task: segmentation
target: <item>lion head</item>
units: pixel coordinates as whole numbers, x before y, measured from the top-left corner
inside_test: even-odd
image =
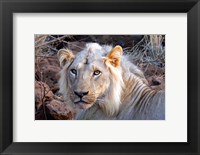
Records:
[[[123,86],[123,82],[120,63],[122,55],[122,50],[121,46],[116,46],[113,48],[109,46],[101,46],[96,43],[88,43],[83,50],[74,55],[73,52],[68,49],[63,49],[59,50],[58,55],[60,63],[62,67],[61,73],[61,77],[59,82],[60,86],[60,91],[64,96],[65,100],[70,101],[70,103],[82,109],[87,109],[91,107],[95,104],[98,104],[107,114],[111,115],[118,111],[121,101],[120,102],[122,88]]]

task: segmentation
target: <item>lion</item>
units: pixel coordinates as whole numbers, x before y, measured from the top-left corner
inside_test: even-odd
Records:
[[[164,91],[157,91],[150,88],[146,80],[142,71],[130,61],[126,55],[123,55],[123,51],[122,47],[118,45],[114,47],[106,45],[100,45],[97,43],[88,43],[83,50],[74,55],[73,52],[68,49],[60,49],[58,52],[59,61],[62,68],[59,82],[60,90],[66,100],[72,107],[81,109],[76,115],[75,119],[82,120],[165,120],[165,95]]]

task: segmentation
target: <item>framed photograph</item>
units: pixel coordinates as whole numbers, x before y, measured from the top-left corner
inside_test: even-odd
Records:
[[[89,154],[151,154],[155,153],[164,154],[200,154],[199,112],[200,110],[198,94],[199,90],[199,71],[198,62],[200,58],[198,54],[199,48],[199,14],[200,4],[198,0],[190,1],[181,0],[177,1],[164,0],[152,1],[137,1],[133,0],[127,1],[107,1],[97,0],[93,1],[47,0],[40,1],[34,0],[0,0],[0,22],[0,60],[0,76],[0,95],[1,102],[0,106],[1,127],[0,150],[2,154]]]

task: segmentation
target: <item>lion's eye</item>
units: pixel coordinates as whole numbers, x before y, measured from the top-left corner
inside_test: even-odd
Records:
[[[77,70],[73,69],[69,70],[72,71],[70,72],[76,75],[77,74]]]
[[[93,74],[95,76],[102,74],[101,73],[101,71],[97,70],[95,70]]]

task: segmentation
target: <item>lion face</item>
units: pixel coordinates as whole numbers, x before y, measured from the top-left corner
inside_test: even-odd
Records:
[[[63,68],[61,72],[60,86],[61,92],[65,95],[67,99],[70,99],[72,103],[82,109],[86,109],[89,108],[96,103],[100,104],[110,104],[105,100],[112,100],[113,95],[111,92],[110,87],[112,85],[114,85],[114,81],[117,82],[118,77],[115,77],[115,73],[120,72],[120,60],[122,53],[122,48],[119,46],[117,46],[110,51],[109,53],[99,45],[94,43],[92,43],[87,45],[85,49],[79,52],[75,57],[70,50],[62,49],[58,52],[60,63]]]
[[[78,57],[74,59],[74,60],[70,66],[66,71],[66,77],[68,81],[68,85],[70,92],[70,98],[73,103],[81,108],[85,109],[91,107],[98,99],[102,98],[103,94],[105,93],[109,86],[110,85],[109,74],[108,70],[106,66],[103,62],[102,57],[99,56],[98,58],[94,59],[91,54],[88,58],[82,58],[82,60]]]

